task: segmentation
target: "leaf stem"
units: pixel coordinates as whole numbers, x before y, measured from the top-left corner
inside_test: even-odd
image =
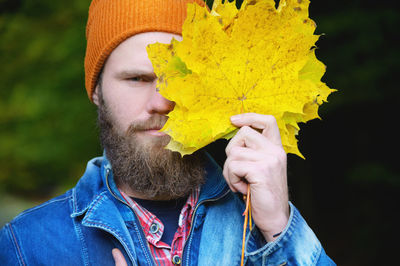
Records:
[[[246,199],[246,206],[245,210],[243,214],[245,216],[243,228],[242,248],[241,259],[241,266],[243,266],[244,260],[245,243],[247,224],[248,226],[249,217],[250,215],[250,232],[252,227],[251,216],[251,212],[250,193],[250,184],[248,184],[247,191],[247,195],[244,195],[243,197],[245,201]]]

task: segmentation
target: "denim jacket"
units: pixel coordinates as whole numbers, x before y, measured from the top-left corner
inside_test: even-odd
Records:
[[[90,161],[84,174],[75,187],[64,194],[36,207],[25,211],[3,227],[0,233],[0,265],[114,265],[111,250],[118,247],[124,255],[128,265],[155,265],[141,226],[135,214],[122,198],[114,182],[110,164],[103,156]],[[202,187],[192,220],[192,227],[183,251],[182,265],[239,265],[241,257],[244,204],[240,196],[231,192],[222,176],[220,167],[210,158],[206,168],[207,174],[206,182]],[[275,241],[267,243],[255,226],[246,239],[245,265],[335,265],[326,254],[319,241],[295,207],[290,203],[291,210],[288,225]]]

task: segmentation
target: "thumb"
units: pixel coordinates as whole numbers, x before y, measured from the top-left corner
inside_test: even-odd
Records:
[[[115,248],[113,249],[112,250],[112,255],[114,259],[115,263],[115,266],[127,266],[126,260],[125,259],[122,253],[119,249]]]

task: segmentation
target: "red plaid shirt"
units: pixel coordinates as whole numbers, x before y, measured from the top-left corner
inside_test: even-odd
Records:
[[[197,189],[189,196],[180,213],[178,224],[178,228],[174,236],[171,246],[161,241],[160,240],[164,231],[164,226],[160,220],[153,214],[141,206],[124,193],[120,191],[127,203],[132,207],[139,219],[154,259],[157,265],[167,266],[174,265],[180,265],[182,262],[183,247],[190,231],[192,216],[199,197],[199,189]]]

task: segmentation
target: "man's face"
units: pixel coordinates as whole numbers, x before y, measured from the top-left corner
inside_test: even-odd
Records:
[[[146,50],[147,45],[157,42],[169,43],[173,37],[180,41],[180,36],[167,33],[155,32],[148,32],[135,35],[123,42],[111,53],[104,66],[101,80],[97,86],[93,95],[93,101],[98,107],[101,142],[112,165],[114,176],[118,186],[133,196],[138,198],[163,199],[182,197],[202,183],[204,174],[201,159],[197,156],[186,156],[182,159],[179,154],[163,149],[171,137],[158,131],[166,122],[168,113],[174,108],[174,103],[162,97],[156,89],[157,79]]]
[[[123,42],[112,52],[104,66],[102,78],[102,92],[103,98],[119,130],[125,132],[133,121],[148,121],[155,113],[164,117],[174,108],[174,103],[161,96],[156,90],[157,77],[154,73],[151,61],[149,59],[146,49],[147,45],[158,42],[163,43],[168,43],[174,38],[181,41],[181,36],[162,32],[148,32],[139,34],[133,36]],[[145,141],[149,141],[155,137],[163,136],[164,134],[157,131],[161,128],[153,128],[138,132],[138,136]],[[94,102],[99,106],[98,91],[97,86],[93,98]]]

